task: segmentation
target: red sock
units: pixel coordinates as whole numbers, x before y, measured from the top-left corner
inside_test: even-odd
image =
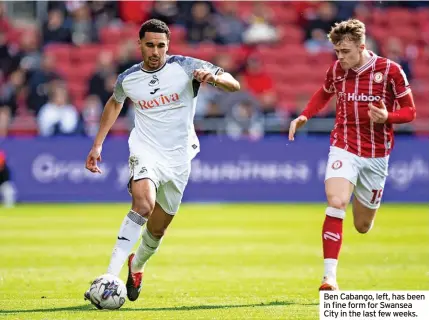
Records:
[[[326,216],[323,226],[322,235],[323,247],[324,259],[338,259],[339,253],[341,248],[342,240],[343,219],[333,217],[329,216]]]

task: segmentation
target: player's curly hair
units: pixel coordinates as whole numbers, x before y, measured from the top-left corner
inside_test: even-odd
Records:
[[[164,33],[167,35],[167,39],[170,39],[170,31],[166,23],[160,20],[156,19],[150,19],[143,23],[139,31],[139,37],[140,39],[144,38],[146,32]]]
[[[350,20],[343,21],[334,25],[331,29],[328,35],[328,40],[335,45],[339,44],[341,42],[346,39],[350,40],[354,42],[359,45],[365,43],[365,37],[366,29],[364,23],[356,19],[348,19]]]

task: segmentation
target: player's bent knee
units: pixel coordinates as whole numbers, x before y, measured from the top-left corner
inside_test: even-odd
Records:
[[[153,211],[155,206],[155,204],[150,201],[144,200],[139,201],[138,199],[135,199],[135,201],[133,201],[132,210],[136,212],[140,215],[146,218],[149,218]]]
[[[355,227],[358,232],[362,234],[368,233],[370,230],[372,226],[372,222],[370,222],[364,221],[366,222],[355,223]]]
[[[338,196],[328,196],[328,203],[329,207],[336,208],[336,209],[345,210],[347,206],[348,202],[349,201]]]

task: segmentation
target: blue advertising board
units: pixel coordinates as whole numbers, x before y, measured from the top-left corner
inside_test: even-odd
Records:
[[[329,137],[299,137],[292,143],[285,137],[271,137],[258,141],[241,140],[237,141],[224,137],[200,137],[202,152],[193,160],[190,181],[184,195],[184,201],[197,202],[325,202],[323,181],[329,146]],[[103,148],[101,168],[104,174],[93,174],[84,169],[84,161],[92,143],[90,139],[78,137],[71,138],[31,139],[16,139],[4,140],[0,146],[6,152],[18,193],[18,200],[22,202],[121,202],[130,200],[126,187],[128,176],[128,144],[126,138],[113,138],[106,141]],[[384,193],[384,202],[429,202],[429,137],[398,137],[390,159],[389,174]]]

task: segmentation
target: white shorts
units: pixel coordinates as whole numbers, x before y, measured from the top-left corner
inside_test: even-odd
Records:
[[[184,191],[189,179],[191,165],[190,163],[174,167],[169,167],[157,160],[146,157],[130,154],[129,161],[130,176],[128,186],[128,190],[131,195],[131,180],[137,181],[143,179],[149,179],[156,185],[156,201],[166,213],[173,215],[177,212],[180,206]]]
[[[363,158],[337,147],[331,146],[325,175],[325,181],[330,178],[344,178],[350,181],[355,186],[354,191],[354,196],[365,206],[372,209],[376,209],[379,208],[388,172],[388,166],[389,156],[378,158]]]

